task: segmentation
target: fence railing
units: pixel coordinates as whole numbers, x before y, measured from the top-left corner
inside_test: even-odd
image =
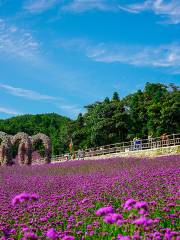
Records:
[[[75,151],[71,154],[70,153],[54,156],[52,158],[51,162],[60,162],[68,160],[83,159],[97,156],[104,155],[134,151],[144,150],[149,149],[160,148],[164,147],[180,145],[180,134],[173,134],[171,135],[167,135],[163,137],[144,139],[137,139],[133,141],[117,143],[108,145],[101,146],[99,147],[86,149]],[[34,161],[33,163],[40,163],[44,161],[43,157]]]

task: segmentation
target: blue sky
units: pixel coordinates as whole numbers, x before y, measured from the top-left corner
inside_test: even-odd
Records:
[[[118,91],[121,97],[143,88],[146,82],[160,82],[165,84],[172,83],[179,85],[180,81],[180,0],[174,0],[78,0],[0,0],[0,118],[8,118],[19,114],[55,112],[75,119],[77,114],[84,111],[84,106],[97,100],[103,100],[106,96],[111,97],[114,91]]]

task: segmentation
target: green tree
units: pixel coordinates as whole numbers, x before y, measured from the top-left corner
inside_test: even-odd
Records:
[[[119,95],[118,92],[114,92],[113,94],[112,101],[120,101]]]

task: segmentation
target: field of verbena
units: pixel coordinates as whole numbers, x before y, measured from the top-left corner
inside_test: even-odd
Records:
[[[0,167],[0,239],[179,239],[178,230],[178,190],[179,180],[178,176],[180,167],[180,157],[176,156],[170,157],[163,157],[155,159],[112,159],[93,161],[78,161],[37,166],[24,166]],[[36,197],[30,198],[31,194]]]

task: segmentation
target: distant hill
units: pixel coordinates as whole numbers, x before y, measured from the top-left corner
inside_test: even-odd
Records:
[[[54,113],[51,113],[47,114],[41,114],[33,115],[29,114],[20,116],[13,117],[5,120],[0,119],[0,131],[3,131],[9,134],[15,134],[18,132],[25,132],[30,135],[32,135],[36,134],[40,132],[46,134],[50,137],[52,142],[53,154],[57,154],[68,151],[67,150],[67,148],[69,140],[68,128],[72,121],[68,118]]]

